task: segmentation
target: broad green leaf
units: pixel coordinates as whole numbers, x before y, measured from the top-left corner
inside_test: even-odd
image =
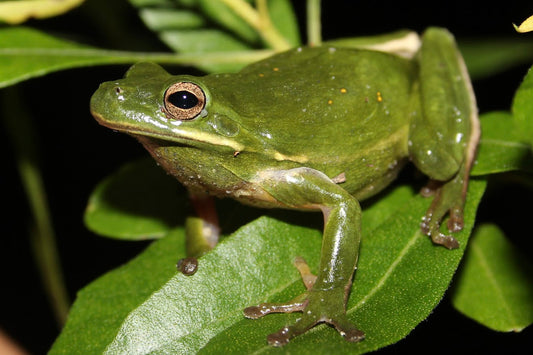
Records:
[[[20,0],[16,1],[4,1],[0,2],[0,21],[1,21],[11,24],[19,24],[31,18],[38,18],[38,19],[56,16],[64,13],[80,5],[84,0]]]
[[[108,295],[115,294],[115,271],[91,284],[81,292],[64,331],[52,350],[52,354],[69,353],[73,348],[82,353],[100,353],[106,349],[111,353],[145,353],[149,352],[192,353],[200,350],[213,353],[239,353],[280,351],[264,345],[266,335],[285,325],[288,319],[295,319],[298,315],[272,315],[256,321],[242,318],[242,308],[267,300],[288,300],[304,290],[296,269],[291,264],[295,256],[303,256],[316,272],[321,241],[321,229],[304,227],[305,222],[296,222],[294,216],[321,219],[320,215],[286,211],[276,211],[277,218],[263,217],[243,227],[201,259],[199,271],[191,278],[178,274],[169,276],[146,296],[120,294],[114,299]],[[412,193],[411,189],[403,187],[392,191],[371,203],[368,212],[371,218],[362,217],[366,226],[359,263],[348,307],[348,314],[367,334],[367,338],[359,344],[348,344],[333,330],[325,326],[317,327],[307,334],[292,341],[284,350],[299,353],[303,352],[326,353],[336,352],[359,353],[370,351],[398,341],[407,334],[421,321],[425,319],[442,297],[461,258],[474,218],[476,208],[485,186],[484,182],[475,180],[471,183],[465,214],[465,230],[457,235],[462,248],[452,251],[434,245],[419,231],[419,221],[431,201]],[[160,274],[161,268],[174,267],[160,262],[154,263],[153,256],[144,254],[120,270],[128,274],[128,278],[136,279],[136,273]],[[116,303],[135,304],[126,315],[122,312],[103,323],[99,304],[104,298],[105,292],[106,309]],[[154,241],[153,248],[165,249],[169,244],[169,237]],[[169,253],[177,259],[177,253],[168,246]],[[86,343],[82,339],[91,338],[90,347]],[[400,198],[405,198],[402,205],[397,205]],[[136,265],[142,260],[142,269]],[[99,326],[98,333],[91,329]],[[166,254],[165,260],[173,259]]]
[[[533,265],[512,246],[506,239],[502,231],[494,225],[482,225],[475,231],[465,258],[464,264],[457,278],[452,296],[453,305],[463,314],[492,329],[499,331],[520,331],[533,323]]]
[[[56,341],[51,351],[52,354],[101,354],[106,343],[113,341],[117,329],[132,310],[136,308],[147,298],[176,273],[175,264],[177,260],[185,256],[183,229],[178,229],[173,231],[156,243],[152,243],[142,254],[128,263],[102,276],[96,281],[78,292],[77,300],[71,308],[68,321],[60,336]]]
[[[0,28],[0,88],[15,84],[15,83],[63,69],[105,64],[129,64],[141,61],[151,61],[163,64],[194,65],[220,63],[236,63],[241,65],[262,59],[274,52],[270,51],[251,51],[226,53],[222,52],[203,54],[182,54],[135,52],[131,52],[104,50],[63,40],[33,29],[21,27]]]
[[[513,117],[515,122],[515,128],[521,140],[533,147],[533,75],[533,71],[530,69],[516,93],[513,101],[512,108]]]
[[[136,0],[129,1],[138,8],[140,17],[150,29],[158,34],[161,40],[176,52],[193,53],[199,54],[213,52],[237,52],[263,47],[259,33],[221,0],[160,0],[156,1]],[[297,46],[300,42],[296,20],[289,0],[268,0],[269,13],[274,25],[292,46]],[[243,63],[234,62],[222,63],[224,64],[197,63],[196,66],[208,72],[233,72],[243,67]]]
[[[189,205],[188,194],[184,187],[176,180],[167,174],[150,158],[144,158],[124,165],[115,173],[109,176],[100,183],[91,194],[85,213],[84,220],[87,227],[94,232],[106,237],[130,240],[138,240],[163,237],[172,229],[179,225],[183,225],[185,218],[192,210]],[[243,208],[235,201],[227,199],[216,201],[223,233],[227,235],[239,227],[263,214],[265,210],[249,208]],[[238,213],[234,211],[240,209]]]
[[[472,171],[472,175],[477,176],[515,170],[521,170],[533,172],[533,158],[531,145],[523,142],[520,137],[520,128],[516,126],[516,121],[510,113],[506,112],[492,112],[481,116],[481,121],[482,135],[478,149],[477,158]],[[533,129],[528,133],[533,136]]]
[[[461,258],[468,237],[469,229],[460,234],[461,250],[450,251],[440,247],[436,247],[419,231],[417,214],[423,213],[427,206],[427,202],[419,196],[414,196],[386,219],[364,240],[347,310],[349,316],[366,334],[365,340],[357,344],[351,344],[342,339],[334,330],[326,326],[319,326],[291,342],[284,348],[288,353],[307,354],[360,354],[373,351],[396,342],[403,338],[420,322],[426,318],[442,297]],[[275,353],[279,350],[266,346],[264,337],[265,330],[242,320],[224,332],[220,333],[203,348],[201,353],[218,353],[222,352],[237,353]],[[484,181],[473,181],[470,190],[470,201],[467,207],[467,226],[472,224],[476,206],[485,187]],[[273,332],[284,326],[287,321],[284,315],[279,317],[265,318],[260,321],[267,328],[266,333]]]
[[[185,191],[176,180],[165,174],[161,168],[156,166],[155,162],[151,159],[143,159],[143,160],[125,165],[118,171],[101,182],[90,196],[84,219],[87,227],[96,233],[113,238],[135,240],[163,237],[181,221],[182,226],[186,214],[188,203]]]
[[[533,62],[533,41],[522,38],[491,38],[489,39],[479,39],[463,40],[459,39],[459,47],[467,65],[470,76],[474,79],[479,79],[503,72],[515,66],[531,63]]]

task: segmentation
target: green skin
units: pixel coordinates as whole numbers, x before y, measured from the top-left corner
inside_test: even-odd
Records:
[[[347,318],[345,308],[357,261],[361,234],[361,210],[358,201],[375,194],[392,182],[405,161],[410,160],[434,182],[424,192],[436,196],[422,223],[422,229],[436,243],[451,249],[459,246],[454,238],[439,231],[441,220],[449,213],[448,228],[453,232],[462,229],[462,213],[470,170],[479,136],[479,127],[474,97],[469,78],[452,36],[444,29],[430,28],[424,34],[421,42],[411,33],[402,38],[380,43],[374,48],[368,44],[354,44],[351,48],[326,46],[294,49],[248,66],[238,73],[196,77],[184,75],[172,76],[156,64],[142,63],[133,66],[123,79],[102,84],[91,99],[91,113],[104,126],[133,135],[142,143],[160,165],[189,189],[200,217],[188,221],[187,230],[190,253],[197,256],[214,246],[218,237],[217,223],[207,196],[230,197],[247,204],[263,207],[322,211],[325,220],[319,273],[315,278],[299,263],[308,291],[293,300],[282,304],[268,303],[245,309],[245,316],[254,319],[273,312],[304,311],[300,319],[268,337],[269,345],[280,346],[322,321],[331,324],[349,341],[356,342],[365,337]],[[179,101],[183,91],[200,99]],[[400,42],[410,48],[404,54],[394,46]],[[173,86],[180,92],[178,98],[169,96]]]

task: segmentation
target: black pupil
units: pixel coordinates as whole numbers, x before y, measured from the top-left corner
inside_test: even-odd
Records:
[[[184,109],[189,109],[195,107],[199,101],[197,97],[192,93],[188,91],[179,91],[169,95],[168,100],[171,104],[179,108]]]

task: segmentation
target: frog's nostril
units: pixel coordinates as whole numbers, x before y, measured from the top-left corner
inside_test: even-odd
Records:
[[[121,87],[117,86],[114,88],[114,90],[117,94],[121,94],[123,93],[123,89]]]

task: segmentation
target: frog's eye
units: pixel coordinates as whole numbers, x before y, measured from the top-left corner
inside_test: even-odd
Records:
[[[178,82],[169,87],[166,91],[164,97],[164,110],[168,118],[179,120],[190,120],[196,118],[201,113],[205,106],[206,100],[204,91],[196,84],[189,82]]]

